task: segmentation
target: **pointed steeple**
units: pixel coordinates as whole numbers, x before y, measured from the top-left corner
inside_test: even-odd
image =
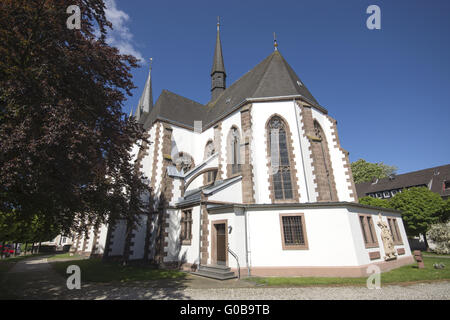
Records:
[[[226,75],[223,58],[222,49],[220,38],[220,22],[218,16],[217,29],[217,33],[215,50],[214,55],[213,64],[211,72],[211,92],[212,100],[215,100],[220,94],[222,92],[226,89]]]
[[[152,58],[150,58],[150,65],[149,72],[144,88],[143,92],[139,101],[135,116],[137,121],[141,123],[144,123],[153,106],[152,85],[151,70],[152,72]]]

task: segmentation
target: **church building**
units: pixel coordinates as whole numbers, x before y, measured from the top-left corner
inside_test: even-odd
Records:
[[[318,276],[365,277],[369,266],[376,265],[383,271],[414,262],[400,212],[359,204],[350,166],[348,153],[341,145],[337,129],[337,122],[310,92],[278,50],[276,39],[273,51],[262,61],[228,87],[218,22],[216,43],[211,71],[211,100],[204,105],[164,89],[157,100],[153,103],[151,68],[141,97],[133,116],[146,130],[150,142],[135,147],[135,164],[141,167],[153,191],[150,200],[154,208],[141,218],[139,226],[131,231],[124,222],[101,227],[75,239],[74,250],[83,254],[98,255],[113,259],[125,255],[131,260],[148,260],[164,266],[179,267],[199,275],[222,279],[244,276]]]

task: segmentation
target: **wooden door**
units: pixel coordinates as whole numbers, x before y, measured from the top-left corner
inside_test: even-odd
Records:
[[[226,239],[226,231],[225,224],[220,223],[222,224],[217,224],[215,225],[216,231],[216,245],[217,243],[216,250],[217,264],[220,265],[226,265],[226,250],[227,252],[226,246],[227,248]]]

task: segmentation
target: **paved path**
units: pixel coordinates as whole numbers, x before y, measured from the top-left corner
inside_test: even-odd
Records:
[[[72,300],[95,299],[156,299],[160,300],[169,299],[239,300],[293,300],[300,299],[304,300],[347,299],[353,300],[392,299],[408,300],[417,299],[433,299],[450,300],[450,281],[407,285],[395,285],[383,286],[378,290],[370,290],[364,287],[310,287],[270,288],[258,286],[251,282],[233,280],[221,281],[189,275],[183,280],[149,281],[145,282],[121,284],[82,284],[81,290],[67,290],[66,285],[66,279],[55,273],[45,257],[37,257],[18,262],[8,273],[0,286],[0,298],[25,299],[67,299]]]
[[[35,257],[17,262],[5,276],[0,285],[0,299],[60,299],[64,294],[69,292],[65,285],[66,280],[54,271],[48,262],[46,257]]]

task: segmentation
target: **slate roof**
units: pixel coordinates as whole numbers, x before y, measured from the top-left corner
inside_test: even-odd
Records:
[[[450,197],[450,189],[444,189],[444,181],[450,181],[450,164],[447,165],[440,166],[417,171],[407,173],[394,176],[394,179],[387,178],[379,179],[377,183],[367,182],[356,184],[357,193],[359,198],[366,196],[371,193],[380,192],[411,187],[425,185],[429,187],[431,191],[438,193],[443,197]]]
[[[194,120],[202,121],[203,125],[203,129],[205,129],[220,119],[233,111],[248,99],[288,96],[301,96],[313,105],[318,107],[327,112],[319,104],[293,70],[282,56],[279,51],[275,51],[230,86],[215,100],[203,105],[199,103],[175,94],[166,90],[162,92],[146,120],[144,127],[148,128],[158,119],[166,121],[193,129]]]
[[[205,106],[199,103],[174,93],[167,90],[163,90],[147,118],[143,128],[149,128],[158,119],[177,125],[182,126],[194,127],[194,121],[202,120],[204,118],[205,110]]]

